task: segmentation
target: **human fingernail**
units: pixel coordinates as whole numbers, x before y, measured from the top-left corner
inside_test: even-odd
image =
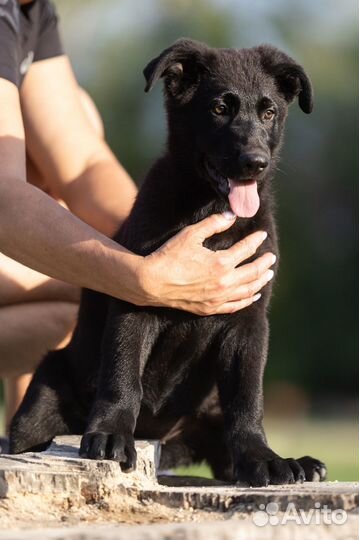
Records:
[[[222,213],[223,217],[228,220],[231,221],[236,217],[234,213],[230,211],[226,211]]]
[[[268,233],[264,231],[263,232],[262,230],[261,235],[260,237],[262,242],[268,237]]]
[[[267,281],[269,281],[273,278],[274,274],[273,270],[268,270],[266,276],[267,274]]]
[[[271,264],[274,264],[275,263],[277,259],[276,255],[272,254],[272,256],[271,260],[272,260]]]
[[[257,293],[254,297],[253,295],[253,302],[254,302],[258,301],[261,297],[262,296],[261,293]]]

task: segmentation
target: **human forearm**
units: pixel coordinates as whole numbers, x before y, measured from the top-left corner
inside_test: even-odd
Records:
[[[142,259],[88,226],[36,188],[16,179],[2,179],[0,183],[0,248],[2,252],[20,262],[40,272],[73,284],[90,288],[137,303],[143,303],[140,284],[136,283],[137,277],[137,267]]]

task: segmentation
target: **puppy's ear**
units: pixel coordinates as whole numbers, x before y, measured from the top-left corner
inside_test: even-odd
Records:
[[[145,92],[150,91],[159,78],[164,78],[166,91],[170,95],[183,101],[187,101],[193,95],[194,91],[198,84],[201,74],[205,69],[205,52],[208,51],[208,47],[202,43],[183,38],[178,40],[170,47],[166,49],[157,57],[152,60],[145,68],[143,72],[147,83],[145,88]]]
[[[277,83],[279,90],[284,96],[288,103],[292,102],[297,96],[300,108],[307,114],[311,113],[313,108],[313,90],[311,82],[308,76],[302,67],[298,64],[290,57],[281,51],[269,45],[262,45],[256,48],[260,54],[262,65],[265,71],[274,77]]]

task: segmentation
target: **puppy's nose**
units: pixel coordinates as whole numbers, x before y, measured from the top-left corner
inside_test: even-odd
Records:
[[[258,174],[264,171],[268,165],[268,161],[266,157],[262,155],[258,154],[251,154],[242,154],[239,158],[239,163],[241,167],[242,173],[249,176]]]

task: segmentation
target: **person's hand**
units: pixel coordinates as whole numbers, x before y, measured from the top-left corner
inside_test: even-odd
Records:
[[[230,313],[243,309],[259,299],[259,292],[273,276],[273,272],[270,268],[276,260],[272,253],[266,253],[252,262],[235,268],[241,263],[253,255],[268,235],[263,231],[255,232],[226,250],[212,251],[202,246],[205,239],[226,230],[234,224],[234,217],[215,214],[194,225],[188,226],[153,253],[143,259],[141,274],[142,285],[148,296],[147,305],[176,308],[192,312],[199,315],[206,315]]]

